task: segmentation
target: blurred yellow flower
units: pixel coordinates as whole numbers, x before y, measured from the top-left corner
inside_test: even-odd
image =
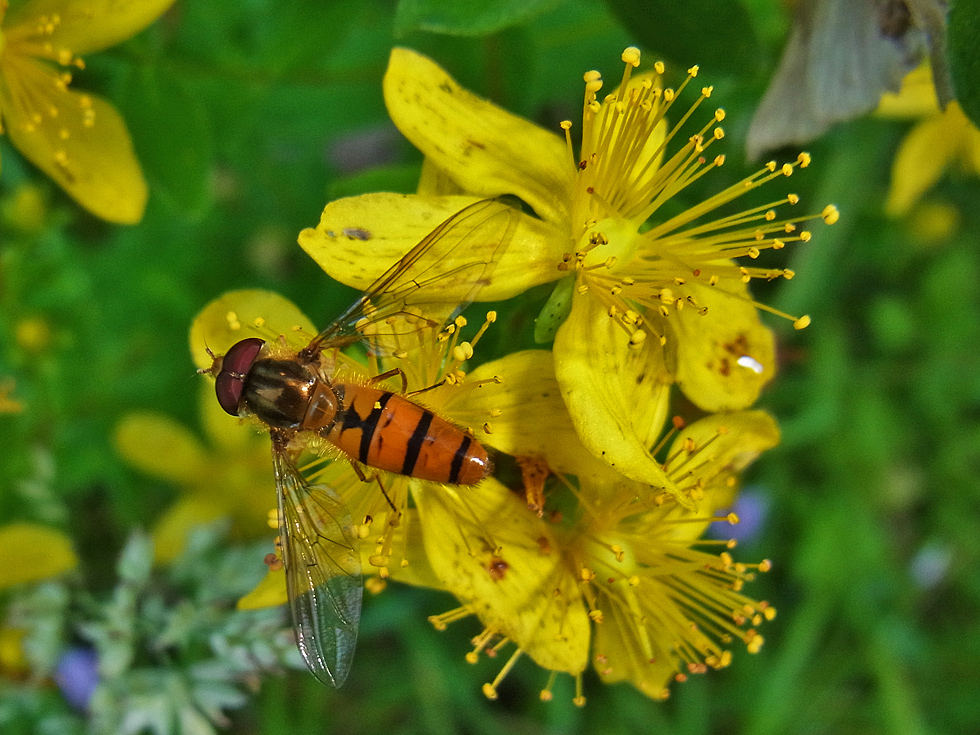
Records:
[[[201,415],[208,443],[204,445],[192,431],[167,416],[150,412],[138,412],[125,415],[116,428],[115,438],[117,449],[127,463],[144,473],[181,487],[181,497],[158,520],[153,530],[155,562],[165,563],[176,558],[185,547],[188,532],[194,528],[223,518],[231,518],[233,535],[240,538],[254,538],[268,532],[267,519],[275,504],[270,442],[267,437],[223,412],[214,399],[213,391],[204,385],[200,391]]]
[[[28,631],[22,628],[0,625],[0,677],[11,679],[25,678],[30,673],[30,664],[24,650],[23,643]]]
[[[0,549],[3,549],[4,562],[0,569],[0,592],[17,585],[37,582],[63,574],[77,567],[78,559],[70,538],[59,530],[26,521],[0,525]],[[0,677],[16,679],[29,676],[30,664],[23,645],[27,632],[24,628],[0,623]]]
[[[78,563],[71,541],[65,534],[52,528],[34,523],[18,522],[0,526],[0,549],[4,549],[4,561],[0,568],[0,591],[16,585],[34,582],[61,574],[75,568]]]
[[[966,116],[955,99],[944,110],[940,110],[929,66],[920,66],[905,77],[900,93],[883,95],[877,114],[886,117],[919,119],[901,143],[892,166],[892,179],[885,211],[892,216],[902,216],[908,213],[927,191],[934,186],[947,171],[954,168],[971,175],[980,175],[980,132]]]
[[[28,0],[7,12],[8,0],[0,0],[0,132],[6,132],[15,147],[86,209],[108,221],[126,224],[136,223],[142,218],[148,191],[123,120],[111,104],[98,97],[69,90],[72,73],[53,66],[84,68],[81,54],[102,50],[137,34],[173,4],[173,0]]]
[[[663,472],[649,453],[652,416],[663,418],[667,386],[675,379],[691,400],[706,410],[733,410],[749,406],[775,371],[773,336],[758,318],[757,309],[771,310],[752,299],[746,284],[754,278],[792,277],[790,270],[738,265],[732,258],[756,259],[763,250],[811,238],[798,224],[813,217],[836,222],[837,210],[780,218],[775,207],[799,201],[793,193],[743,212],[720,216],[715,212],[743,194],[809,164],[805,153],[793,164],[769,164],[753,175],[684,211],[674,212],[668,201],[725,160],[723,155],[708,157],[708,149],[723,137],[724,111],[716,110],[701,128],[682,138],[680,130],[711,93],[709,86],[671,128],[665,122],[678,96],[698,74],[695,67],[678,90],[663,87],[660,63],[654,73],[632,74],[640,59],[636,48],[624,51],[625,71],[618,88],[601,102],[596,95],[603,83],[597,71],[586,73],[581,153],[575,155],[570,122],[563,123],[565,140],[466,91],[431,60],[406,48],[393,50],[385,80],[385,97],[389,113],[400,130],[426,155],[419,195],[369,194],[328,204],[317,228],[301,232],[300,243],[330,275],[351,286],[364,287],[444,216],[482,196],[515,195],[534,211],[521,217],[512,241],[480,298],[505,299],[531,286],[561,279],[538,324],[560,324],[554,342],[555,374],[582,441],[591,452],[638,482],[664,486]],[[347,235],[351,232],[368,233],[371,247]],[[641,422],[630,410],[638,405],[645,413]],[[803,316],[793,322],[800,329],[810,321]]]
[[[0,378],[0,413],[20,413],[23,409],[23,404],[12,395],[16,387],[16,381],[12,378]]]

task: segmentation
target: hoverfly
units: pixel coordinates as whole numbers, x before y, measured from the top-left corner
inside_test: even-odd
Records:
[[[255,417],[270,429],[278,502],[279,533],[289,601],[298,648],[313,675],[326,685],[340,686],[348,674],[355,644],[362,597],[359,549],[350,514],[340,497],[330,486],[310,484],[296,464],[304,435],[314,434],[332,444],[349,459],[362,480],[368,481],[360,466],[442,483],[473,485],[492,471],[488,453],[472,435],[417,403],[405,394],[405,375],[401,394],[372,385],[402,372],[396,369],[364,383],[334,381],[332,354],[359,341],[376,354],[384,354],[383,336],[386,329],[419,329],[442,325],[419,315],[451,312],[450,320],[477,295],[510,241],[519,213],[501,200],[489,199],[471,204],[439,225],[370,286],[348,309],[301,350],[284,354],[283,345],[253,337],[236,342],[223,356],[214,354],[211,368],[218,402],[229,415]],[[451,305],[444,303],[447,291],[460,297]],[[468,260],[470,248],[482,255]]]

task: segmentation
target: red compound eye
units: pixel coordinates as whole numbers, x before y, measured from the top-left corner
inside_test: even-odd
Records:
[[[222,368],[216,379],[215,388],[218,401],[223,410],[232,415],[237,416],[243,390],[245,378],[265,342],[259,338],[249,338],[240,341],[231,347],[223,359]]]

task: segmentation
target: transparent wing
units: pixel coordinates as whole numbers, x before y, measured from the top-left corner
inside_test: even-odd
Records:
[[[384,324],[400,315],[412,320],[419,314],[425,314],[424,325],[439,325],[452,318],[473,301],[480,289],[489,282],[490,275],[509,243],[519,218],[519,212],[501,199],[486,199],[471,204],[444,221],[370,286],[352,306],[315,338],[302,354],[309,359],[326,346],[341,347],[366,338],[365,330],[374,335],[384,334]],[[396,330],[404,334],[404,322]]]
[[[326,485],[309,485],[285,447],[283,438],[273,435],[273,457],[278,496],[282,553],[286,574],[288,595],[298,647],[311,672],[323,683],[339,688],[348,675],[355,647],[362,600],[360,555],[349,512],[337,494]]]

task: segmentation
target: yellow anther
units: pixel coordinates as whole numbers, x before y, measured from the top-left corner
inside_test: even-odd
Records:
[[[839,219],[839,212],[835,205],[827,205],[822,212],[822,217],[825,224],[832,225],[836,223]]]
[[[799,330],[804,329],[811,324],[811,319],[808,315],[804,315],[793,322],[794,329]]]

